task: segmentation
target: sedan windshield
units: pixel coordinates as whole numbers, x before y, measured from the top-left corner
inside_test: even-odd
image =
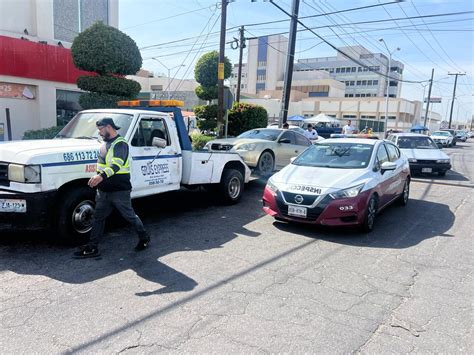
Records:
[[[438,149],[438,146],[433,142],[431,138],[427,137],[399,137],[397,143],[400,149]]]
[[[91,139],[98,139],[99,137],[98,130],[95,123],[100,119],[105,118],[112,118],[115,124],[121,128],[117,132],[123,136],[126,134],[134,116],[134,115],[117,113],[89,112],[80,113],[73,118],[58,134],[55,138],[57,139],[64,138]]]
[[[281,132],[280,130],[276,129],[252,129],[254,130],[247,131],[238,136],[238,138],[257,139],[262,139],[272,141],[276,141]]]
[[[373,149],[373,145],[369,144],[349,143],[340,143],[335,142],[331,143],[321,143],[313,145],[301,154],[293,163],[300,166],[321,167],[347,169],[359,169],[366,168],[369,164]]]

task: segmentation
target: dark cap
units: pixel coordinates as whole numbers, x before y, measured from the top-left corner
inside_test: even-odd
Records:
[[[105,117],[107,118],[103,118],[95,122],[97,127],[101,127],[109,125],[116,130],[118,130],[121,128],[117,126],[116,126],[112,118],[109,118]]]

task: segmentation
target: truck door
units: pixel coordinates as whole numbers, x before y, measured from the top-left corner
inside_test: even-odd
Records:
[[[180,188],[182,165],[182,157],[177,148],[179,144],[176,140],[176,135],[170,134],[175,127],[168,127],[167,121],[162,117],[145,114],[140,116],[138,121],[131,136],[130,145],[130,151],[132,174],[132,191],[133,197],[143,196],[172,190],[176,190]],[[153,146],[152,143],[154,137],[165,139],[167,143],[167,147],[161,148]]]

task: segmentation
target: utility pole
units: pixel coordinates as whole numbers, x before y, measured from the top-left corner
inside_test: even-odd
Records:
[[[455,81],[453,90],[453,94],[451,106],[449,121],[448,128],[451,129],[452,119],[453,110],[455,97],[457,83],[457,79],[459,75],[467,75],[464,73],[448,73],[448,75],[455,75]]]
[[[279,120],[279,127],[281,128],[283,124],[287,121],[290,96],[291,90],[293,69],[295,49],[298,20],[299,5],[300,1],[298,0],[293,0],[292,7],[290,28],[288,49],[286,67],[286,71],[284,77],[284,85],[283,89],[282,98],[281,108]]]
[[[221,17],[220,40],[219,60],[218,67],[218,97],[217,120],[217,134],[220,139],[223,135],[224,117],[224,73],[225,51],[226,25],[226,17],[228,0],[222,0],[221,9]]]
[[[237,85],[236,98],[236,102],[240,102],[241,79],[242,72],[242,68],[243,50],[246,47],[244,33],[244,26],[241,26],[239,30],[240,37],[239,42],[239,57],[238,78]]]
[[[426,127],[426,124],[429,111],[429,106],[431,95],[432,86],[434,74],[434,68],[432,68],[432,72],[430,82],[429,88],[428,97],[425,114],[424,121],[424,122],[423,126]]]

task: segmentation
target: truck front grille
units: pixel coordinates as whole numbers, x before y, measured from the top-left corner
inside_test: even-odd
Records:
[[[8,164],[6,163],[1,163],[0,161],[0,185],[3,186],[9,186],[8,173]]]

